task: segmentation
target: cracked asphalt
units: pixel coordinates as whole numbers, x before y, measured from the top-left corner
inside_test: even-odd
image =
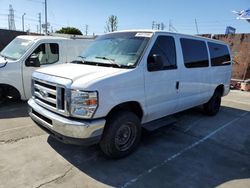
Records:
[[[84,147],[63,144],[55,140],[35,125],[27,115],[27,106],[26,102],[15,103],[11,102],[6,102],[0,106],[0,188],[25,187],[39,188],[44,187],[143,187],[171,187],[198,188],[203,187],[236,188],[250,188],[250,93],[238,91],[231,91],[229,95],[223,98],[221,112],[215,117],[205,116],[199,107],[188,110],[177,114],[178,122],[172,125],[150,133],[144,133],[140,147],[136,152],[126,158],[119,160],[106,159],[100,151],[98,146]]]

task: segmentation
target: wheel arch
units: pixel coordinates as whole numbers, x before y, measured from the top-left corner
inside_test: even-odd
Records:
[[[11,85],[7,84],[0,83],[0,87],[6,95],[7,96],[11,96],[18,99],[21,99],[21,94],[17,88]]]
[[[140,103],[136,101],[127,101],[129,102],[124,102],[117,105],[112,108],[107,115],[107,119],[109,117],[113,114],[119,111],[130,111],[134,113],[135,113],[135,116],[136,114],[141,121],[144,114],[144,112]]]
[[[222,97],[224,93],[224,91],[225,89],[223,84],[218,85],[215,89],[214,94],[215,92],[219,92],[221,95]]]

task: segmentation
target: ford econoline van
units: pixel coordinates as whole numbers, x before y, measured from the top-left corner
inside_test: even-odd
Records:
[[[87,48],[83,52],[80,58],[72,63],[39,69],[34,72],[32,79],[32,98],[28,101],[30,117],[43,129],[56,138],[65,143],[82,144],[88,145],[98,143],[105,154],[110,157],[117,158],[124,157],[136,149],[139,143],[142,129],[152,130],[167,125],[171,122],[171,115],[196,106],[203,105],[205,113],[209,115],[216,115],[219,111],[222,97],[229,93],[232,61],[228,45],[221,41],[195,36],[158,31],[152,31],[134,30],[109,33],[99,37]]]

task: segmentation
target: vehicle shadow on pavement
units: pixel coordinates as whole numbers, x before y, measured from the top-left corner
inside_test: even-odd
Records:
[[[181,155],[177,154],[189,147],[201,138],[193,136],[190,132],[186,134],[182,131],[176,130],[176,125],[171,125],[143,135],[141,144],[138,150],[125,158],[118,160],[107,159],[102,153],[97,145],[89,147],[85,147],[70,145],[66,145],[58,141],[52,137],[48,137],[48,143],[52,148],[74,166],[84,173],[97,181],[110,186],[119,187],[126,185],[134,185],[131,187],[164,187],[168,186],[173,187],[214,187],[236,179],[244,179],[250,177],[250,165],[249,156],[247,157],[230,149],[222,148],[213,143],[213,141],[209,140],[185,152]],[[232,114],[236,115],[244,113],[245,111],[228,107],[222,107],[221,112],[216,116],[212,117],[208,117],[203,114],[200,108],[196,108],[182,112],[177,115],[178,119],[182,119],[183,124],[202,118],[208,121],[215,122],[223,116]],[[203,137],[214,131],[215,127],[211,126],[210,130],[200,137]],[[164,164],[164,162],[169,159],[169,163]],[[248,132],[250,137],[250,130]]]
[[[1,103],[0,104],[0,119],[6,119],[22,117],[28,117],[28,108],[27,101],[17,101],[7,100]]]

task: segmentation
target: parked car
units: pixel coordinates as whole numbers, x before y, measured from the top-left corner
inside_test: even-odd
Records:
[[[0,53],[0,100],[6,97],[10,97],[18,99],[26,100],[31,97],[31,76],[34,70],[35,70],[39,67],[46,67],[50,65],[65,63],[70,62],[78,56],[84,48],[85,49],[94,38],[84,38],[78,39],[58,37],[48,36],[18,36],[5,47]]]
[[[229,94],[231,73],[231,57],[229,47],[223,42],[201,37],[157,31],[141,31],[123,31],[106,34],[98,38],[82,53],[81,58],[73,63],[39,69],[33,73],[33,97],[28,101],[29,107],[29,115],[39,126],[64,143],[87,144],[99,143],[103,152],[109,157],[118,158],[123,157],[135,150],[139,143],[142,127],[151,130],[170,124],[172,114],[200,105],[204,106],[205,112],[209,115],[216,115],[220,109],[221,97]]]

